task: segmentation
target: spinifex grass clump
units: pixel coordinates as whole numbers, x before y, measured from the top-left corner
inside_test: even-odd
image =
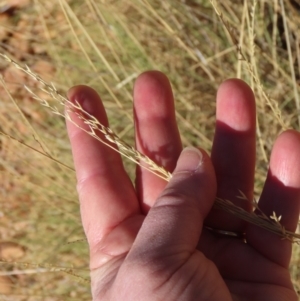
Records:
[[[176,116],[184,146],[190,145],[199,146],[210,151],[214,134],[215,116],[215,96],[217,88],[222,81],[231,77],[241,78],[250,84],[255,93],[257,108],[257,156],[255,182],[255,198],[258,199],[266,176],[268,161],[274,140],[283,129],[290,128],[299,129],[299,82],[300,74],[299,29],[300,15],[296,0],[229,1],[218,1],[201,0],[196,1],[114,0],[57,1],[35,0],[29,2],[22,10],[14,9],[13,15],[0,13],[0,52],[11,58],[21,66],[30,65],[30,70],[22,67],[34,77],[41,76],[39,85],[46,93],[37,89],[37,82],[4,60],[0,59],[0,69],[3,74],[7,91],[1,86],[0,129],[5,135],[0,136],[0,164],[1,190],[0,235],[3,240],[12,240],[24,246],[26,251],[25,258],[13,259],[14,264],[1,264],[12,284],[8,296],[15,300],[90,300],[89,284],[76,285],[74,275],[88,278],[88,252],[80,221],[79,209],[75,187],[76,183],[70,148],[63,118],[57,118],[54,114],[63,114],[67,99],[62,95],[72,86],[79,83],[89,85],[99,92],[109,117],[111,130],[103,127],[91,116],[84,114],[96,140],[95,129],[100,127],[108,136],[114,148],[124,153],[136,162],[147,159],[133,148],[132,88],[135,78],[145,70],[156,69],[165,72],[171,82],[176,103]],[[216,200],[215,206],[251,222],[256,223],[288,239],[298,239],[297,235],[287,233],[280,227],[280,216],[260,216],[242,211],[227,200]],[[295,286],[298,287],[300,252],[296,243],[291,268]],[[148,161],[156,173],[167,180],[171,175]],[[125,166],[130,175],[134,175],[134,164],[125,159]],[[32,94],[24,90],[24,83],[39,101],[32,101]],[[41,86],[41,77],[46,81]]]
[[[94,138],[110,147],[132,161],[147,169],[159,177],[163,178],[167,181],[171,178],[171,174],[162,167],[158,166],[155,162],[148,157],[144,155],[118,137],[112,129],[101,124],[97,119],[82,108],[79,103],[72,103],[60,93],[57,90],[54,85],[50,84],[45,81],[38,75],[32,72],[28,66],[23,67],[8,57],[0,53],[0,56],[33,78],[41,85],[40,89],[44,92],[50,95],[53,99],[57,101],[57,104],[67,108],[63,115],[55,105],[51,105],[44,99],[38,96],[25,86],[25,87],[33,96],[37,100],[44,106],[50,109],[54,114],[62,116],[78,126],[72,119],[69,114],[71,112],[75,112],[78,116],[89,128],[89,130],[81,129]],[[228,200],[217,198],[215,201],[215,208],[223,210],[239,218],[263,228],[276,234],[285,239],[288,239],[294,242],[300,242],[300,235],[284,229],[284,228],[280,223],[281,216],[277,217],[275,211],[270,218],[260,211],[260,215],[258,215],[253,212],[248,212],[237,206]],[[102,133],[106,140],[101,139],[97,133],[98,131]],[[241,192],[240,198],[249,201]],[[254,202],[255,207],[259,210],[258,205]],[[109,144],[110,141],[113,145]]]

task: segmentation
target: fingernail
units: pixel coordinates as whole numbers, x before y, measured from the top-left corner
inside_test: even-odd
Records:
[[[94,106],[91,94],[89,90],[77,86],[72,88],[68,91],[68,97],[71,102],[76,106],[76,104],[79,104],[84,111],[90,114],[92,114],[94,110]]]
[[[82,92],[77,95],[76,99],[81,106],[84,111],[90,114],[94,113],[93,112],[93,104],[91,99],[88,93]]]
[[[192,147],[186,147],[182,152],[177,163],[176,170],[175,168],[175,173],[189,172],[193,172],[198,170],[198,169],[202,164],[203,160],[203,156],[200,150],[196,148]]]

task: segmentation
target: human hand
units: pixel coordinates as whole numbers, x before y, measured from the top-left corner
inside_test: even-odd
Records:
[[[291,256],[291,243],[269,232],[251,224],[247,224],[225,213],[212,208],[216,196],[230,200],[247,210],[251,210],[250,203],[237,199],[238,190],[242,191],[249,200],[253,199],[255,156],[255,101],[251,89],[241,80],[233,79],[225,81],[218,90],[217,98],[216,129],[211,158],[203,150],[187,149],[181,153],[182,148],[175,118],[172,91],[167,78],[159,72],[151,71],[138,76],[134,89],[134,112],[137,149],[174,174],[168,183],[146,170],[137,167],[136,187],[134,188],[123,167],[120,155],[90,136],[70,122],[67,122],[77,176],[82,221],[90,249],[90,263],[93,301],[109,300],[178,301],[184,300],[211,301],[297,301],[297,296],[293,288],[288,269]],[[282,217],[281,223],[287,230],[295,231],[299,215],[300,191],[300,134],[290,130],[283,133],[277,138],[272,151],[269,170],[259,204],[260,209],[269,217],[274,212]],[[76,86],[69,91],[68,96],[72,102],[78,101],[85,110],[94,116],[104,125],[108,125],[106,114],[100,99],[95,91],[85,86]],[[244,238],[226,236],[210,230],[205,226],[244,234]],[[75,114],[71,114],[73,120],[83,128],[88,128]]]

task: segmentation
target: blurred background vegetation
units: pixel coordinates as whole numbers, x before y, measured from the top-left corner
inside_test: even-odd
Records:
[[[136,77],[145,70],[157,69],[166,73],[172,84],[176,101],[176,114],[184,145],[200,146],[210,151],[214,130],[216,89],[222,81],[231,77],[239,77],[249,83],[255,92],[257,103],[257,158],[255,196],[259,197],[267,170],[269,154],[276,136],[285,128],[299,129],[300,117],[299,107],[300,59],[300,0],[232,0],[213,1],[222,15],[222,21],[209,0],[52,0],[0,0],[0,52],[6,54],[21,64],[26,64],[43,78],[53,83],[63,95],[74,84],[86,84],[92,86],[100,93],[109,116],[110,125],[121,138],[133,146],[132,88]],[[0,88],[0,213],[0,300],[56,301],[61,300],[90,300],[87,245],[81,226],[70,145],[66,133],[64,120],[39,104],[24,88],[24,84],[54,105],[55,101],[38,89],[38,84],[0,58],[0,71],[4,79]],[[295,245],[291,270],[296,290],[300,289],[299,276],[300,251]],[[124,161],[130,175],[134,176],[134,165]],[[53,159],[64,163],[68,168],[57,163]]]

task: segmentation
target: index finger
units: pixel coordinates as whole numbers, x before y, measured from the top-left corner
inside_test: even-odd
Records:
[[[78,126],[67,120],[67,128],[72,148],[73,157],[77,176],[77,188],[79,196],[82,221],[83,225],[91,250],[116,226],[130,216],[139,212],[139,206],[133,186],[123,167],[122,161],[120,155],[81,129],[89,130],[88,125],[83,122],[76,114],[71,112],[70,117]],[[68,92],[68,96],[71,102],[78,102],[86,112],[92,115],[104,125],[108,127],[108,122],[104,107],[99,96],[92,88],[85,86],[75,86]],[[103,134],[99,133],[100,138],[105,139]]]

